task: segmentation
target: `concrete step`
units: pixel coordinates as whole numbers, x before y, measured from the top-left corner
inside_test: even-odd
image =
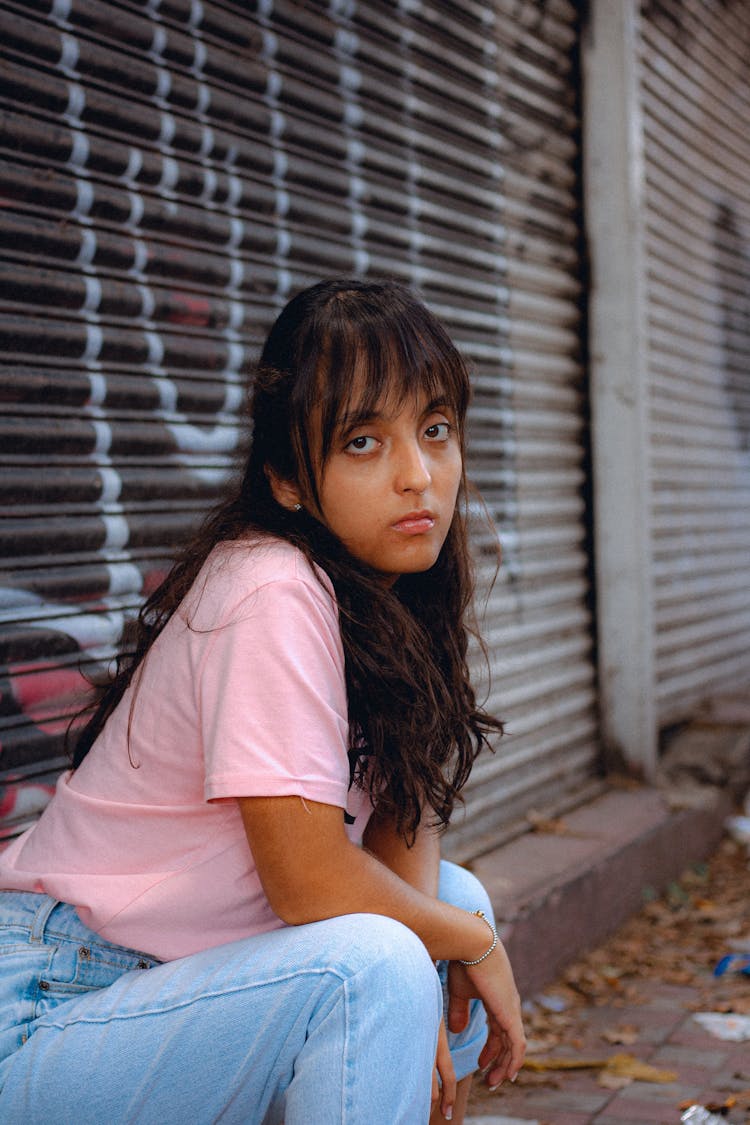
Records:
[[[562,968],[615,931],[650,896],[660,893],[691,864],[704,860],[717,847],[732,803],[727,790],[707,786],[693,794],[691,807],[673,808],[662,790],[641,786],[609,789],[603,795],[565,815],[560,821],[540,822],[536,829],[476,859],[469,865],[488,889],[522,997],[530,998],[557,977]]]

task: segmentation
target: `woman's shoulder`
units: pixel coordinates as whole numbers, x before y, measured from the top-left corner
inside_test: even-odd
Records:
[[[207,559],[186,601],[186,608],[191,617],[208,615],[215,620],[217,615],[224,617],[268,587],[277,597],[283,597],[285,591],[304,589],[306,593],[317,601],[332,603],[334,599],[330,581],[323,571],[311,564],[301,550],[285,540],[269,535],[223,542],[216,546]]]
[[[331,585],[325,573],[311,563],[301,549],[289,542],[269,534],[245,538],[221,543],[212,552],[207,561],[212,573],[225,574],[226,580],[245,584],[251,589],[256,589],[264,585],[290,581],[304,583],[318,588],[322,584],[330,591]]]

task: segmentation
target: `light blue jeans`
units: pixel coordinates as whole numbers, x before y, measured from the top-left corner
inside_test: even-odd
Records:
[[[0,891],[0,1120],[6,1125],[208,1125],[215,1122],[255,1125],[284,1121],[285,1125],[420,1125],[428,1120],[441,997],[440,979],[422,943],[409,929],[394,920],[369,914],[351,915],[253,937],[163,964],[139,952],[108,943],[81,923],[73,908],[44,895]],[[468,909],[491,910],[485,892],[470,872],[443,862],[439,897]],[[449,1037],[458,1078],[474,1071],[487,1032],[483,1009],[477,1000],[466,1031]]]

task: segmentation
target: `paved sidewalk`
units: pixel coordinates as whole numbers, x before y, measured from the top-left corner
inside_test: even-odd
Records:
[[[725,842],[709,865],[695,865],[680,882],[672,885],[666,898],[654,901],[602,946],[567,969],[528,1006],[529,1061],[516,1082],[492,1094],[476,1083],[468,1120],[474,1125],[625,1125],[676,1125],[688,1103],[725,1108],[718,1120],[734,1125],[750,1123],[750,1041],[732,1042],[715,1037],[693,1017],[698,1010],[750,1015],[750,977],[735,971],[716,978],[712,970],[726,951],[750,947],[750,873],[746,849]],[[657,1070],[660,1081],[635,1080],[599,1065],[584,1069],[532,1069],[536,1062],[600,1062],[622,1053]]]
[[[539,1125],[672,1125],[680,1121],[683,1103],[720,1106],[727,1102],[728,1095],[744,1095],[723,1119],[729,1123],[750,1122],[750,1044],[722,1042],[701,1028],[687,1009],[696,998],[694,990],[673,986],[650,986],[639,1002],[617,1008],[605,1007],[588,1011],[581,1022],[580,1046],[554,1055],[596,1059],[624,1052],[676,1076],[674,1081],[664,1083],[633,1081],[619,1089],[609,1089],[598,1084],[602,1070],[522,1072],[515,1086],[490,1094],[478,1086],[472,1100],[470,1121],[479,1125],[506,1125],[535,1122]],[[619,1027],[636,1028],[638,1033],[638,1046],[609,1046],[601,1039],[601,1031]]]

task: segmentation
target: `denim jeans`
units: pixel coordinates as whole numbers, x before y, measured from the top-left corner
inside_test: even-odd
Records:
[[[208,1125],[213,1122],[255,1125],[284,1121],[285,1125],[418,1125],[427,1121],[441,999],[440,979],[422,943],[408,928],[389,918],[361,913],[274,931],[162,964],[139,952],[108,943],[81,923],[73,908],[41,894],[0,891],[0,1119],[7,1125],[172,1125]],[[467,871],[442,863],[440,897],[468,909],[490,909],[483,888]],[[475,1001],[468,1029],[450,1038],[458,1078],[473,1071],[487,1032],[482,1005]]]

